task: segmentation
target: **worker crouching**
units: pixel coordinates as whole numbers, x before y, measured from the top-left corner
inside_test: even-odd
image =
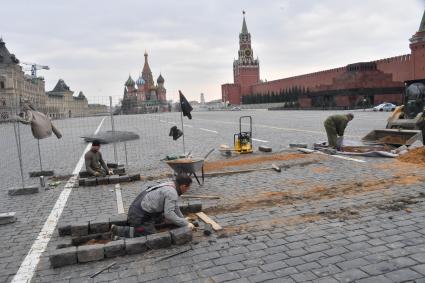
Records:
[[[155,224],[159,222],[164,218],[164,220],[180,227],[187,226],[191,229],[194,230],[194,225],[186,220],[181,212],[177,202],[178,201],[178,197],[189,190],[192,183],[192,178],[185,174],[178,174],[173,182],[162,183],[153,187],[149,187],[138,195],[132,203],[128,212],[128,222],[129,226],[123,226],[111,225],[111,231],[112,237],[123,237],[132,238],[156,233]]]
[[[338,137],[343,137],[345,129],[350,121],[353,120],[354,116],[351,112],[347,114],[343,115],[334,115],[330,116],[325,120],[324,124],[327,135],[329,148],[333,148],[339,150],[342,145],[337,143]]]

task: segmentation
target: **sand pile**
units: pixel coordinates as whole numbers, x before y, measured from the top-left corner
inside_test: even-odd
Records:
[[[409,151],[409,152],[398,157],[396,158],[400,161],[410,163],[417,164],[421,166],[425,166],[425,146],[422,147],[413,149]]]
[[[378,142],[386,144],[401,144],[401,145],[405,144],[408,139],[409,139],[408,137],[396,136],[386,136],[379,139]]]
[[[248,165],[259,164],[268,162],[279,161],[284,161],[297,159],[306,158],[306,154],[296,153],[290,153],[288,154],[280,154],[268,155],[254,156],[252,155],[248,156],[244,155],[236,159],[226,160],[220,160],[208,162],[205,162],[204,168],[206,172],[217,171],[224,168],[233,167],[240,167]]]

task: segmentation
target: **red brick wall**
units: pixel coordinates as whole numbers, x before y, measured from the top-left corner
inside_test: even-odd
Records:
[[[377,68],[383,72],[388,74],[392,74],[393,81],[403,82],[412,78],[411,74],[411,70],[412,58],[410,54],[400,56],[382,59],[374,61],[377,65]]]
[[[223,85],[222,86],[222,101],[229,101],[230,104],[235,105],[239,105],[241,102],[241,93],[240,86],[237,84],[225,84]]]
[[[259,68],[257,67],[239,67],[238,72],[235,77],[234,80],[235,80],[235,84],[240,84],[241,88],[241,95],[248,95],[252,94],[252,90],[251,86],[258,83],[259,81]]]

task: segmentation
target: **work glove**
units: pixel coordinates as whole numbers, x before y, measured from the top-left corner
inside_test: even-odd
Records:
[[[108,175],[113,175],[113,173],[114,175],[113,170],[109,170],[108,173]]]
[[[196,229],[196,228],[192,223],[188,223],[188,227],[193,231],[197,230]]]
[[[96,171],[94,174],[94,176],[98,177],[101,176],[101,173]]]

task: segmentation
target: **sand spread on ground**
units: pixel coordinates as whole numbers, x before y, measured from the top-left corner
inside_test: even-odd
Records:
[[[409,185],[418,183],[423,181],[423,178],[415,175],[396,175],[392,178],[380,180],[368,180],[355,182],[355,181],[339,183],[331,186],[323,184],[319,184],[305,191],[292,190],[288,191],[266,191],[251,197],[246,197],[241,201],[233,202],[204,209],[205,213],[213,215],[220,214],[247,211],[254,209],[271,207],[283,205],[290,205],[303,202],[351,196],[356,195],[367,194],[374,191],[390,189],[389,188],[394,185]]]
[[[422,147],[413,149],[409,151],[409,152],[398,157],[397,158],[399,161],[407,163],[411,163],[416,164],[421,166],[425,166],[425,146]]]
[[[87,245],[102,244],[106,244],[110,242],[112,240],[102,239],[92,239],[88,241],[83,245]]]
[[[306,158],[307,157],[305,154],[297,153],[289,153],[287,154],[279,154],[255,156],[252,155],[248,156],[249,155],[240,156],[236,159],[218,160],[217,161],[205,162],[204,169],[206,172],[217,171],[217,170],[229,167],[242,167],[247,165],[258,164],[275,161],[283,161]]]

